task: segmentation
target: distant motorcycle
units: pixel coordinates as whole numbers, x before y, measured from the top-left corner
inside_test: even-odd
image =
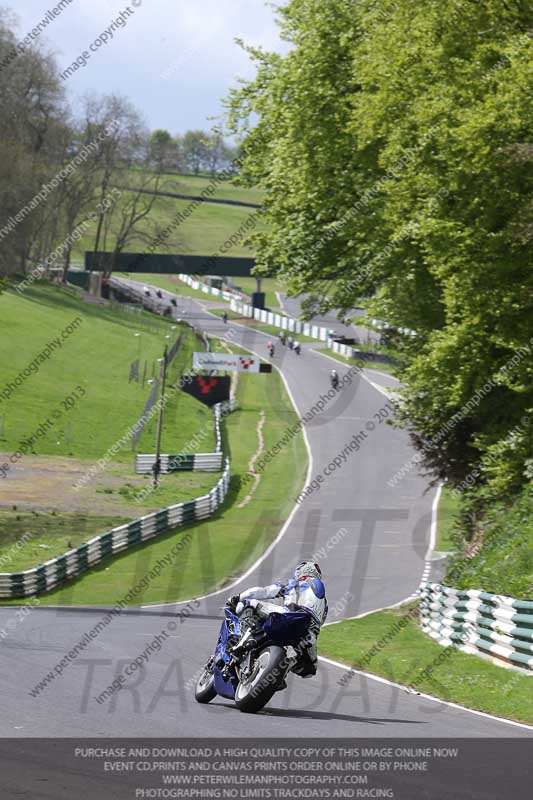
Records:
[[[294,343],[294,344],[293,348],[296,354],[299,355],[301,354],[301,347],[299,343]]]
[[[299,664],[298,646],[308,634],[312,619],[308,613],[301,611],[269,614],[265,621],[257,620],[254,627],[249,627],[245,635],[238,617],[227,604],[224,609],[224,615],[214,655],[207,662],[196,684],[195,699],[200,703],[208,703],[218,695],[235,701],[236,708],[246,713],[256,713],[268,703],[275,693],[286,688],[285,676]]]
[[[269,355],[271,359],[274,355],[275,351],[274,345],[270,345],[269,348]]]

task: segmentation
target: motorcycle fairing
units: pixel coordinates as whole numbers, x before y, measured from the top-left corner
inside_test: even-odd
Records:
[[[232,631],[232,635],[241,636],[241,630],[239,618],[228,609],[225,609],[225,618],[221,626],[218,640],[215,652],[215,662],[221,659],[226,663],[230,662],[230,658],[226,651],[226,647],[230,634],[230,626]],[[234,699],[235,689],[230,680],[225,680],[222,675],[220,668],[215,666],[214,670],[215,688],[217,694],[228,699]]]

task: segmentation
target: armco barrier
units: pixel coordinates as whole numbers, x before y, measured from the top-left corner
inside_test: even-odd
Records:
[[[280,314],[262,309],[258,309],[242,301],[242,295],[226,290],[222,290],[204,283],[187,274],[179,273],[178,278],[195,290],[230,302],[231,309],[241,315],[273,326],[291,333],[299,334],[322,341],[331,342],[334,334],[333,330],[309,323]],[[133,290],[131,286],[126,286],[120,279],[112,278],[110,284],[114,281],[117,288],[126,288],[132,294],[136,294],[138,298],[142,293],[138,290]],[[391,326],[381,320],[371,319],[370,324],[378,330],[387,330]],[[142,298],[147,308],[157,311],[158,306],[157,302],[148,298]],[[413,336],[417,334],[413,330],[397,328],[400,333]],[[339,345],[351,349],[347,345]]]
[[[226,496],[230,480],[230,462],[227,458],[223,474],[213,489],[207,494],[194,500],[177,504],[147,515],[130,523],[120,526],[94,538],[74,549],[35,568],[18,573],[0,573],[0,599],[12,599],[38,595],[47,592],[68,580],[77,577],[110,555],[121,552],[166,532],[180,525],[204,519],[212,515],[223,502]]]
[[[214,472],[222,470],[223,453],[213,453],[177,454],[161,455],[160,459],[161,463],[160,473],[165,474],[181,471],[197,471]],[[155,453],[145,455],[137,455],[135,466],[135,470],[137,474],[147,474],[152,472],[156,457]]]
[[[423,583],[420,588],[421,603],[420,607],[422,630],[443,645],[456,647],[470,653],[487,655],[493,659],[524,670],[533,671],[533,602],[474,590],[462,590],[431,583]]]

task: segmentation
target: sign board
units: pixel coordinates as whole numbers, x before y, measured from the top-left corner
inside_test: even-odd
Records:
[[[260,358],[254,356],[214,352],[195,352],[193,355],[193,369],[216,371],[214,370],[223,371],[256,372],[260,372]]]
[[[193,375],[186,375],[181,377],[180,382],[180,386],[181,390],[191,395],[204,404],[210,407],[218,403],[229,400],[230,396],[231,378],[227,376]]]
[[[178,254],[174,255],[155,253],[123,253],[115,254],[103,251],[96,253],[85,251],[85,270],[94,271],[105,271],[112,268],[113,273],[133,273],[177,274],[182,273],[198,276],[213,275],[239,277],[249,277],[256,263],[254,258],[222,256]]]

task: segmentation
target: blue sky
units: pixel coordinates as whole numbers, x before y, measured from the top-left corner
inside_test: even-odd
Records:
[[[166,128],[174,134],[192,128],[210,128],[209,118],[221,114],[221,99],[236,82],[236,76],[248,77],[253,74],[248,57],[233,41],[237,36],[248,43],[278,50],[286,48],[279,39],[273,11],[263,0],[73,0],[39,35],[39,41],[54,52],[62,71],[71,65],[84,50],[90,52],[90,58],[65,81],[69,97],[75,107],[76,99],[88,91],[124,94],[142,111],[150,128]],[[19,20],[18,36],[21,40],[45,17],[48,10],[56,7],[59,0],[4,0],[4,5],[15,12]],[[91,53],[90,46],[119,16],[122,11],[124,23],[108,33],[108,42]]]

